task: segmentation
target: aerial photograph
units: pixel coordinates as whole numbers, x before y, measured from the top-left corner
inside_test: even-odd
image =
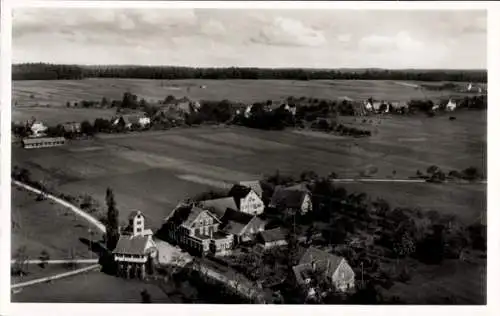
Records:
[[[16,7],[12,11],[11,189],[11,303],[284,304],[395,305],[486,305],[487,271],[487,10],[433,10],[201,8],[45,7]]]

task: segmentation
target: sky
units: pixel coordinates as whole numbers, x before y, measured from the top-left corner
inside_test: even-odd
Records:
[[[464,11],[366,10],[312,9],[308,10],[248,9],[169,9],[63,8],[18,8],[13,11],[12,38],[13,63],[42,62],[73,64],[106,64],[165,65],[203,67],[230,67],[367,68],[486,69],[487,52],[486,11]]]

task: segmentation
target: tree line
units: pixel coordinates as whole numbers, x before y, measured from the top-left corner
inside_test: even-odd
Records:
[[[54,80],[96,78],[126,78],[171,80],[180,79],[268,79],[295,80],[332,80],[336,79],[353,80],[400,80],[423,81],[460,81],[487,82],[487,70],[410,70],[366,69],[315,69],[281,68],[234,67],[208,68],[183,67],[169,66],[119,66],[113,65],[91,66],[36,63],[13,64],[12,75],[12,80]]]

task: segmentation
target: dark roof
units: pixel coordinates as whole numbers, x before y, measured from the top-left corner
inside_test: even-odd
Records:
[[[262,197],[263,190],[259,180],[256,180],[252,181],[241,181],[239,184],[239,185],[251,188],[255,193],[261,197]]]
[[[265,243],[270,242],[285,240],[286,238],[286,234],[280,227],[269,230],[267,230],[260,232],[260,234]]]
[[[270,205],[274,207],[281,206],[288,208],[299,208],[301,207],[305,197],[309,192],[298,187],[291,187],[289,188],[278,186],[275,190],[273,195],[271,199]]]
[[[222,218],[228,209],[233,210],[238,210],[238,208],[233,198],[231,197],[224,197],[226,198],[221,198],[209,200],[201,201],[199,202],[200,206],[213,212],[218,218]]]
[[[231,210],[227,210],[222,218],[223,226],[220,228],[230,234],[236,235],[240,235],[244,229],[253,218],[255,216],[241,212]]]
[[[240,206],[239,204],[241,199],[246,197],[246,196],[253,190],[249,187],[244,186],[237,184],[233,186],[229,192],[229,196],[233,197],[238,207]]]
[[[190,227],[195,220],[197,219],[200,214],[204,212],[208,212],[212,216],[218,221],[221,222],[215,215],[208,211],[193,205],[194,204],[183,204],[185,205],[180,205],[166,218],[166,222],[172,223],[176,226],[180,226],[182,225],[186,227]]]
[[[148,237],[144,236],[134,236],[134,237],[127,235],[122,235],[119,239],[116,247],[113,253],[121,254],[136,255],[144,255],[146,250],[146,246],[148,241]]]
[[[243,198],[247,196],[248,194],[252,189],[249,187],[238,184],[237,184],[233,186],[229,192],[229,195],[235,198]]]
[[[293,270],[296,278],[299,283],[303,283],[305,278],[306,278],[313,268],[313,262],[316,268],[317,269],[323,270],[326,274],[331,276],[338,268],[344,259],[343,257],[340,257],[318,249],[313,247],[309,247],[302,256],[297,266],[293,266]]]

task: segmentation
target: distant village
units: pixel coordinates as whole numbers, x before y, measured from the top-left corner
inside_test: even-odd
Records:
[[[125,93],[133,99],[136,105],[131,108],[125,107],[117,107],[117,115],[109,120],[98,119],[92,124],[88,122],[68,122],[51,127],[34,117],[26,122],[14,122],[13,127],[13,136],[20,135],[23,147],[29,149],[65,145],[66,139],[101,132],[115,132],[138,131],[159,128],[164,128],[186,124],[189,116],[199,117],[204,105],[198,101],[194,101],[185,97],[180,99],[170,96],[161,102],[159,106],[145,109],[146,100],[137,101],[137,96]],[[226,118],[218,121],[248,121],[259,119],[259,113],[266,115],[280,110],[283,114],[284,120],[293,121],[293,126],[303,127],[304,123],[296,123],[295,118],[299,116],[304,116],[304,108],[315,104],[316,100],[312,100],[288,98],[282,101],[269,101],[262,103],[246,104],[229,104],[231,113]],[[411,101],[389,101],[369,99],[360,102],[346,96],[341,98],[337,101],[349,115],[360,116],[394,113],[404,114],[409,112],[412,106]],[[419,104],[412,107],[425,108],[428,114],[440,111],[451,112],[460,107],[457,100],[452,97],[445,100],[426,100],[424,105]],[[482,88],[470,82],[467,86],[461,88],[460,92],[467,92],[479,94],[484,92]],[[84,101],[83,107],[99,106],[99,102]],[[330,105],[318,101],[317,106],[324,109]],[[368,131],[359,130],[356,134],[365,135],[370,133]],[[314,114],[316,121],[322,119],[320,115]],[[108,105],[108,101],[103,100],[100,106]],[[214,105],[210,103],[210,107],[220,106],[223,101]]]

